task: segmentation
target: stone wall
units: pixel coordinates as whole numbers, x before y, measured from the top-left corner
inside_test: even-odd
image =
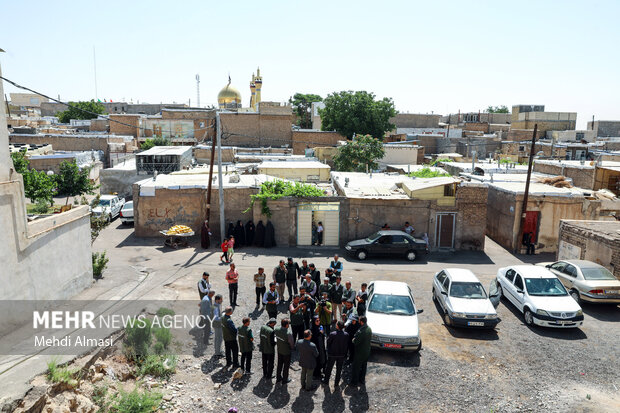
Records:
[[[143,135],[142,126],[143,126],[142,115],[128,114],[113,114],[108,116],[110,120],[109,125],[110,134],[123,135],[129,135],[138,138]]]
[[[292,133],[292,141],[293,153],[303,155],[307,146],[312,148],[317,147],[332,146],[336,146],[338,142],[346,140],[347,139],[337,132],[329,131],[303,130],[294,130]]]

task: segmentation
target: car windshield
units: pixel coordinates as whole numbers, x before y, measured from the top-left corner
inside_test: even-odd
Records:
[[[582,274],[586,280],[616,280],[615,276],[609,271],[605,268],[601,267],[589,267],[587,268],[581,268]]]
[[[532,296],[563,296],[568,295],[564,287],[560,281],[556,278],[526,278],[525,283],[528,294]]]
[[[377,232],[367,237],[366,240],[368,242],[373,242],[378,239],[381,235],[379,232]]]
[[[126,203],[125,203],[123,207],[124,211],[126,209],[132,209],[133,207],[133,202],[131,201]]]
[[[110,204],[110,200],[100,200],[99,203],[100,206],[109,206]]]
[[[367,311],[371,312],[400,315],[415,315],[415,310],[411,298],[407,296],[376,294],[372,297]]]
[[[487,298],[486,292],[480,283],[474,282],[452,282],[450,289],[450,296],[458,298],[475,299],[483,299]]]

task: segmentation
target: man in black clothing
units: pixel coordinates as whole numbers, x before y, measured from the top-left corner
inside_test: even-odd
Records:
[[[367,284],[362,282],[361,289],[358,293],[356,298],[357,302],[357,312],[359,317],[365,315],[366,309],[366,305],[368,298]]]
[[[276,284],[276,289],[280,298],[280,300],[284,300],[284,295],[286,283],[287,273],[287,269],[284,260],[280,260],[278,266],[274,268],[272,276],[273,276],[273,280]]]
[[[316,303],[312,297],[306,293],[305,289],[300,289],[300,304],[305,304],[304,319],[304,324],[306,329],[310,329],[313,316],[314,316],[316,305]]]
[[[360,326],[358,321],[359,319],[357,315],[353,315],[351,318],[351,322],[345,327],[345,332],[347,332],[349,336],[349,354],[347,362],[352,363],[353,361],[355,348],[353,344],[353,339]]]
[[[309,273],[310,273],[310,268],[306,259],[302,260],[302,264],[299,268],[298,266],[298,277],[303,280],[305,275]]]
[[[328,360],[325,369],[325,375],[322,383],[328,384],[334,364],[336,365],[335,387],[339,387],[343,364],[346,357],[349,345],[349,335],[344,330],[344,324],[341,320],[336,323],[336,330],[330,333],[327,339],[327,346]]]
[[[310,270],[308,274],[310,274],[312,281],[314,281],[317,286],[321,284],[321,276],[320,271],[316,269],[315,265],[312,262],[309,266]]]
[[[298,288],[297,281],[299,269],[299,265],[293,261],[292,257],[288,257],[286,265],[286,283],[289,295],[288,302],[292,301],[293,295],[298,293]]]

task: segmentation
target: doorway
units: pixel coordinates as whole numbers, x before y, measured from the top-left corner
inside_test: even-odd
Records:
[[[453,248],[454,246],[455,217],[457,215],[454,213],[441,213],[436,215],[436,246],[440,248]]]
[[[321,222],[324,228],[323,239],[323,245],[328,246],[339,246],[339,208],[340,204],[337,202],[315,202],[313,203],[307,203],[299,204],[297,208],[297,246],[308,246],[313,244],[313,238],[316,243],[316,235],[312,227]]]

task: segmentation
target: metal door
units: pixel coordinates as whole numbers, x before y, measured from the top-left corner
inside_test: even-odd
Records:
[[[298,209],[297,226],[297,245],[311,245],[312,237],[312,210],[304,210]]]
[[[445,214],[437,214],[436,225],[436,246],[443,248],[453,248],[454,244],[455,214],[453,213],[447,213]]]

